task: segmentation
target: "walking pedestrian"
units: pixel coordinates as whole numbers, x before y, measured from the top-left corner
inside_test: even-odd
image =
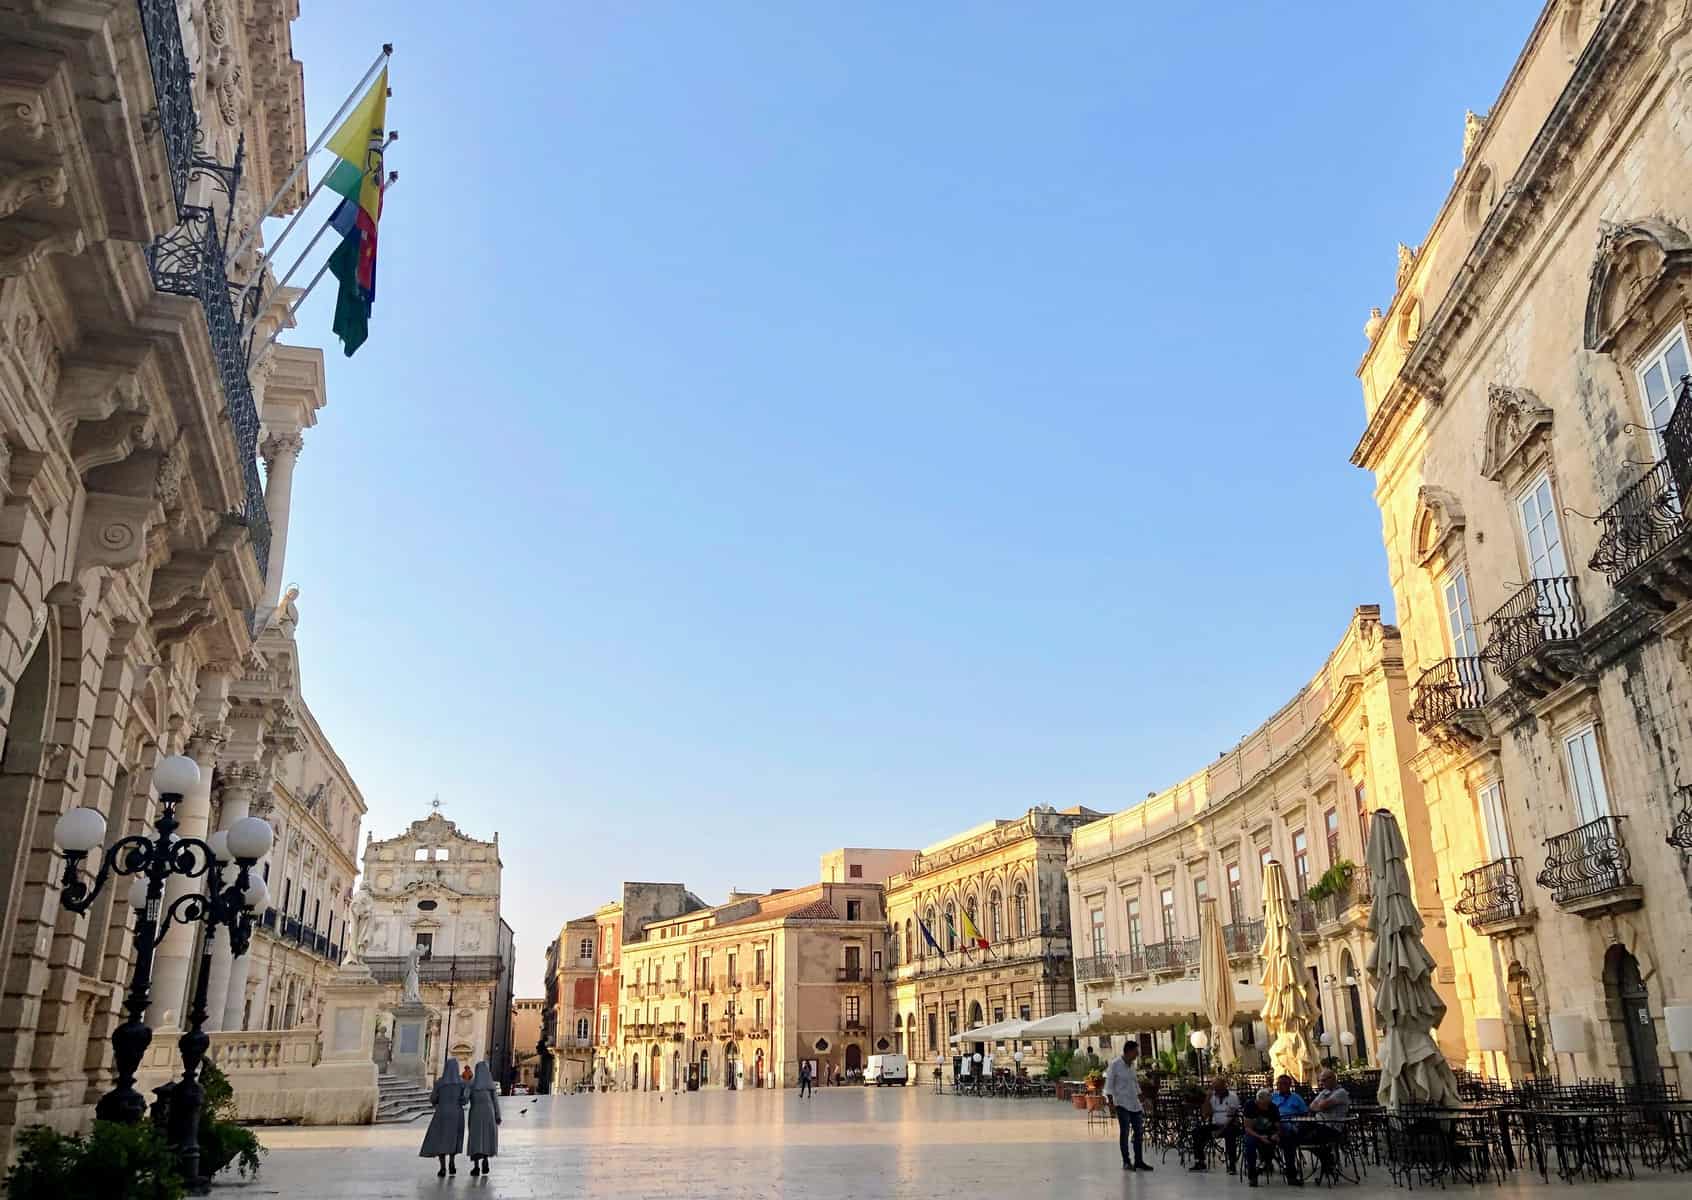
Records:
[[[471,1176],[486,1175],[490,1170],[488,1159],[498,1154],[498,1127],[501,1122],[498,1091],[486,1061],[477,1062],[469,1092],[468,1141],[468,1152],[473,1161]]]
[[[801,1062],[799,1075],[800,1097],[805,1098],[811,1094],[812,1084],[811,1064],[808,1059]]]
[[[437,1157],[439,1161],[438,1177],[456,1173],[456,1156],[463,1152],[465,1128],[464,1107],[468,1099],[457,1058],[448,1058],[441,1076],[433,1086],[430,1099],[434,1112],[419,1151],[419,1157]]]
[[[1119,1056],[1108,1065],[1102,1089],[1107,1103],[1111,1105],[1119,1126],[1119,1144],[1124,1170],[1151,1171],[1152,1167],[1144,1160],[1143,1151],[1144,1126],[1143,1107],[1135,1067],[1139,1052],[1138,1043],[1130,1038],[1125,1041]]]

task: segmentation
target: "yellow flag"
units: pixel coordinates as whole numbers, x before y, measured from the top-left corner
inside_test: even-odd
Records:
[[[332,169],[326,181],[330,188],[358,204],[374,222],[380,216],[380,161],[372,158],[371,149],[379,151],[386,143],[386,107],[388,95],[388,72],[385,66],[366,94],[327,143],[329,149],[342,161]]]

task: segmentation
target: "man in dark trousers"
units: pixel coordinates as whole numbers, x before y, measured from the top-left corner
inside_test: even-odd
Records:
[[[1124,1170],[1152,1171],[1143,1156],[1143,1110],[1135,1066],[1139,1051],[1138,1043],[1131,1038],[1125,1040],[1120,1056],[1110,1062],[1105,1075],[1103,1090],[1107,1103],[1112,1106],[1119,1126],[1119,1144]]]
[[[806,1060],[801,1063],[799,1079],[800,1097],[803,1098],[811,1094],[813,1085],[810,1062]]]

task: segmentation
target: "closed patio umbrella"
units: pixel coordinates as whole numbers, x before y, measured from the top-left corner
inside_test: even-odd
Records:
[[[1216,900],[1207,897],[1201,906],[1199,954],[1200,958],[1200,980],[1204,1012],[1212,1028],[1210,1043],[1215,1062],[1224,1067],[1232,1063],[1236,1055],[1232,1026],[1239,1012]]]
[[[1316,1018],[1307,987],[1301,938],[1295,923],[1293,904],[1282,864],[1270,859],[1265,870],[1264,924],[1265,938],[1261,952],[1263,962],[1264,1022],[1273,1039],[1270,1049],[1271,1068],[1277,1076],[1283,1073],[1300,1082],[1313,1076],[1317,1058],[1310,1034]]]
[[[1390,811],[1376,810],[1369,832],[1366,861],[1376,883],[1369,925],[1375,943],[1366,967],[1376,986],[1374,1006],[1379,1027],[1386,1031],[1380,1046],[1381,1074],[1378,1096],[1383,1105],[1392,1109],[1408,1104],[1458,1104],[1459,1098],[1455,1077],[1432,1035],[1447,1011],[1432,983],[1433,960],[1420,937],[1424,922],[1412,899],[1405,841]]]

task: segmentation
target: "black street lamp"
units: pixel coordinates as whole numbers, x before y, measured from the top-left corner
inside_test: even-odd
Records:
[[[84,858],[98,852],[106,836],[106,818],[97,810],[80,806],[63,814],[55,825],[55,840],[64,858],[61,905],[78,914],[85,914],[113,875],[133,877],[127,900],[137,913],[134,935],[137,958],[125,1002],[128,1018],[112,1034],[117,1081],[96,1105],[97,1118],[137,1125],[147,1113],[147,1101],[135,1088],[136,1073],[151,1042],[152,1032],[143,1019],[149,1004],[154,953],[172,922],[204,924],[205,931],[188,1026],[179,1041],[184,1070],[181,1081],[173,1085],[167,1134],[180,1159],[184,1176],[191,1184],[199,1184],[198,1120],[204,1093],[197,1075],[210,1041],[203,1029],[212,949],[218,927],[228,929],[233,954],[246,952],[254,909],[269,903],[265,881],[251,878],[250,869],[272,847],[273,831],[261,818],[247,817],[207,840],[177,836],[176,804],[200,779],[199,765],[186,756],[167,756],[155,766],[152,779],[161,803],[154,837],[138,834],[121,837],[100,855],[98,869],[90,880],[79,872]],[[183,893],[166,908],[162,903],[169,877],[207,878],[206,891]],[[222,885],[223,871],[232,862],[239,869],[233,885]]]

